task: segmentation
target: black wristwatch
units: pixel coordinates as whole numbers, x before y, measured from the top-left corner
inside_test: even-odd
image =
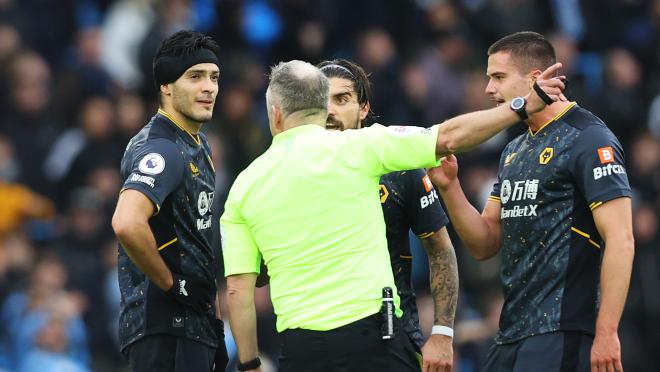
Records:
[[[237,367],[238,371],[246,371],[257,368],[262,365],[261,364],[261,360],[257,356],[256,358],[245,363],[241,363],[239,360]]]
[[[526,111],[526,103],[527,105],[526,99],[520,96],[515,98],[510,102],[510,109],[516,113],[521,119],[521,120],[525,120],[529,117]]]

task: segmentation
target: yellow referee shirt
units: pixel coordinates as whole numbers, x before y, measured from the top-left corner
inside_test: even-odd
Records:
[[[342,131],[327,131],[324,127],[311,124],[290,129],[275,136],[269,149],[240,174],[231,188],[220,223],[226,276],[244,273],[258,273],[262,256],[269,270],[271,297],[277,317],[277,331],[298,328],[321,331],[335,329],[380,311],[383,286],[395,287],[387,246],[384,221],[379,196],[379,178],[384,174],[394,171],[436,166],[438,162],[435,155],[438,128],[400,127],[387,127],[377,124],[365,129]],[[399,309],[399,298],[394,289],[398,317],[403,313]]]

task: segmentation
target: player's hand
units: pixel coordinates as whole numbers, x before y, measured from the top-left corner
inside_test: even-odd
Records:
[[[215,319],[214,323],[214,327],[216,334],[218,338],[218,344],[219,344],[214,357],[214,363],[213,372],[224,372],[229,361],[227,352],[226,347],[224,335],[224,322],[220,319]]]
[[[210,298],[208,298],[208,293],[213,293],[214,289],[212,283],[173,272],[173,286],[165,292],[169,297],[178,302],[192,308],[199,313],[206,313],[211,307]]]
[[[457,181],[458,166],[457,159],[454,155],[450,154],[443,159],[440,166],[428,169],[428,173],[429,177],[434,185],[437,186],[440,191],[446,190],[452,183]]]
[[[556,63],[549,67],[538,76],[535,82],[535,84],[548,96],[544,98],[551,100],[547,102],[533,89],[525,96],[527,102],[526,109],[528,114],[534,113],[542,110],[549,104],[555,101],[565,101],[567,100],[563,93],[565,86],[564,81],[566,77],[564,76],[556,76],[558,70],[562,67],[562,63]]]
[[[594,340],[591,351],[591,372],[623,372],[623,368],[621,360],[621,347],[617,332],[606,333],[597,331]]]
[[[434,334],[429,337],[429,338],[422,348],[422,358],[423,356],[422,372],[448,372],[452,371],[453,361],[453,351],[452,338],[444,335]]]

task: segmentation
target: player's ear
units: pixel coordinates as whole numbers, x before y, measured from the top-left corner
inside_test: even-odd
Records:
[[[161,85],[160,86],[160,91],[163,95],[170,96],[171,94],[170,84],[163,84]]]
[[[363,104],[360,108],[359,115],[360,122],[364,121],[368,115],[370,111],[370,102],[367,101],[367,102]]]
[[[535,82],[542,72],[541,70],[537,69],[533,70],[529,73],[529,82],[530,80],[529,88],[531,89]]]

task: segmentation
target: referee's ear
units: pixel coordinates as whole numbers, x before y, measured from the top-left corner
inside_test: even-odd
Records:
[[[284,130],[283,125],[283,117],[281,109],[277,106],[275,105],[271,105],[271,123],[270,123],[272,134],[275,135],[280,133]]]

